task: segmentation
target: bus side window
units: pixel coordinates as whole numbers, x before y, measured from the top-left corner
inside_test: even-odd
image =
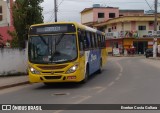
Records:
[[[103,47],[103,36],[100,36],[100,47]]]
[[[91,45],[90,34],[87,30],[86,32],[86,36],[87,40],[88,48],[91,48]]]
[[[98,34],[95,34],[95,47],[98,48]]]
[[[95,37],[94,33],[90,33],[92,34],[91,40],[92,38],[92,48],[95,48]]]
[[[102,47],[105,47],[105,38],[106,37],[102,36]]]
[[[99,48],[101,44],[99,43],[101,43],[100,40],[100,35],[98,35],[98,46]]]
[[[79,43],[79,47],[80,51],[83,51],[84,49],[84,40],[82,35],[82,31],[80,30],[78,30],[78,35]]]
[[[93,47],[93,46],[92,39],[93,41],[92,37],[92,34],[93,33],[89,32],[89,36],[91,47],[92,49]]]
[[[89,47],[89,44],[86,31],[83,31],[84,41],[84,48],[86,51]]]
[[[105,36],[103,36],[104,40],[104,47],[106,47],[106,43]]]

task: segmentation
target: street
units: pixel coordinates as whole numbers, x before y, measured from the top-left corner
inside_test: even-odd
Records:
[[[0,104],[160,104],[160,60],[146,59],[143,55],[138,57],[108,57],[108,61],[106,65],[105,65],[101,74],[96,74],[92,75],[89,80],[86,84],[70,83],[54,84],[51,86],[46,86],[41,83],[32,84],[24,85],[6,89],[0,90]],[[122,110],[118,111],[110,110],[107,111],[103,110],[98,111],[98,110],[92,111],[94,110],[89,110],[85,112],[92,113],[132,113],[138,113],[136,112],[145,113],[159,113],[159,111],[150,111],[140,110],[142,111],[134,110]],[[80,110],[76,111],[67,110],[69,111],[57,110],[52,111],[46,111],[48,113],[80,113],[85,111]],[[19,112],[29,113],[36,111],[21,111]],[[38,111],[40,113],[45,111]]]

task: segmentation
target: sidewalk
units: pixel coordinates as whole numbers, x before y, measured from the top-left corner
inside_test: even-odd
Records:
[[[154,57],[150,57],[147,59],[159,60],[160,60],[160,57],[152,58]]]
[[[29,84],[28,77],[28,75],[23,75],[21,76],[10,76],[6,77],[8,76],[4,77],[0,77],[0,89],[2,89],[16,86],[25,84]]]

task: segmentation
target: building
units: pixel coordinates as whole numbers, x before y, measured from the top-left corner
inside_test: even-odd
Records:
[[[146,48],[152,48],[153,44],[154,30],[154,16],[152,15],[144,15],[140,16],[124,16],[112,19],[102,23],[97,24],[93,25],[98,29],[102,27],[105,30],[106,34],[106,43],[107,47],[118,48],[119,48],[121,52],[125,49],[129,49],[133,47],[136,49],[136,53],[139,54],[144,54]],[[160,18],[158,18],[157,28],[158,32],[157,33],[158,37],[160,37]],[[158,38],[158,44],[160,44],[160,40]]]
[[[12,12],[11,8],[13,4],[13,0],[0,0],[0,35],[2,39],[1,42],[1,46],[3,42],[4,45],[7,41],[12,39],[8,34],[7,32],[8,30],[13,31],[14,29],[13,25]]]
[[[82,24],[88,25],[93,27],[106,33],[106,45],[111,51],[114,47],[115,48],[119,49],[120,53],[124,53],[124,50],[128,50],[127,51],[133,48],[134,48],[136,53],[139,54],[144,54],[146,48],[152,48],[154,41],[153,43],[154,31],[154,17],[155,16],[151,15],[144,14],[144,10],[119,10],[118,8],[102,7],[103,8],[99,7],[98,8],[92,7],[94,8],[85,8],[81,13],[81,20]],[[160,36],[160,18],[158,18],[157,28],[158,32],[157,33],[159,38]],[[98,14],[102,12],[103,12],[105,16],[103,16],[103,19],[100,18]],[[116,15],[112,18],[109,17],[110,13],[114,14]],[[160,44],[160,40],[158,38],[158,44]],[[98,20],[102,19],[101,20],[101,21]]]
[[[92,27],[93,25],[93,24],[106,21],[110,19],[119,17],[119,8],[115,7],[100,7],[100,5],[95,6],[94,4],[92,8],[86,8],[82,11],[81,12],[81,23]]]

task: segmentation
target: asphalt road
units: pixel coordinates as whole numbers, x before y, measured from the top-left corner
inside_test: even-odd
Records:
[[[20,86],[15,87],[6,89],[0,91],[0,104],[160,104],[160,60],[145,59],[145,57],[108,57],[108,61],[103,70],[102,74],[94,74],[89,80],[86,84],[65,83],[61,84],[53,84],[53,86],[47,87],[40,83]],[[61,110],[56,110],[52,111],[38,111],[38,113],[80,113],[84,112],[91,113],[160,113],[160,110],[155,111],[151,110],[148,111],[144,110],[86,110],[88,111],[80,110],[69,110],[65,111]],[[11,112],[32,113],[37,111],[13,111]]]

